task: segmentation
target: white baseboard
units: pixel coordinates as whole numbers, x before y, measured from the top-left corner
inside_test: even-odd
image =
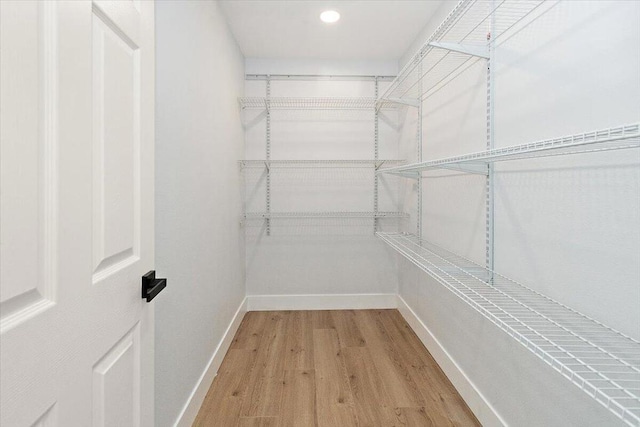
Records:
[[[318,294],[314,295],[247,295],[248,304],[247,311],[290,310],[327,310],[350,309],[376,309],[397,308],[398,299],[396,294]]]
[[[507,425],[504,421],[452,358],[446,350],[406,302],[398,294],[397,299],[398,310],[423,343],[464,400],[482,425],[486,427],[498,426],[503,427]]]
[[[207,365],[175,423],[175,427],[191,427],[195,419],[207,393],[230,346],[234,337],[247,310],[247,298],[245,297],[236,312]]]

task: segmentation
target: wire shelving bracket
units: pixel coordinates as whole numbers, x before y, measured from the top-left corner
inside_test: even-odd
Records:
[[[430,42],[429,46],[437,48],[465,54],[470,56],[474,56],[486,59],[489,59],[489,50],[486,45],[472,45],[456,43],[440,42]]]

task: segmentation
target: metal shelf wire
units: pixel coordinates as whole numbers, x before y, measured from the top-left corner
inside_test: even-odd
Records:
[[[239,161],[241,167],[246,168],[298,168],[302,167],[333,168],[378,168],[383,165],[388,164],[401,164],[407,162],[403,160],[393,159],[365,160],[358,159],[354,160],[312,160],[243,160]]]
[[[392,102],[382,101],[382,105],[378,105],[376,98],[372,97],[302,97],[298,98],[294,97],[273,97],[269,98],[259,97],[245,97],[239,99],[240,106],[244,109],[295,110],[369,110],[374,111],[377,106],[383,109],[393,109],[398,108],[396,104]]]
[[[422,171],[438,169],[450,169],[472,173],[487,174],[487,164],[494,162],[555,156],[616,150],[640,147],[640,123],[628,125],[535,142],[453,157],[416,163],[390,168],[379,169],[377,173],[388,173],[407,176],[418,174]]]
[[[628,424],[634,426],[640,425],[640,343],[598,322],[527,287],[413,235],[398,233],[379,233],[375,234],[418,267],[532,352],[537,356]]]
[[[426,42],[414,55],[381,97],[382,100],[397,99],[422,99],[428,97],[432,92],[478,60],[489,56],[486,50],[489,34],[494,42],[508,30],[513,27],[542,4],[542,0],[462,0],[454,9]]]
[[[306,218],[405,218],[409,216],[406,212],[372,212],[334,211],[336,212],[249,212],[244,214],[244,219],[283,219]]]

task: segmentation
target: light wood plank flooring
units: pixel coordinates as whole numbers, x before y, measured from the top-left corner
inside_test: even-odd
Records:
[[[341,310],[337,311],[287,311],[247,313],[197,416],[194,426],[252,427],[257,426],[320,427],[380,426],[479,426],[478,422],[442,371],[397,310]]]

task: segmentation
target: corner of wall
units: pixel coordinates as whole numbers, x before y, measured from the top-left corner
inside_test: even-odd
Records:
[[[237,310],[231,322],[227,328],[223,336],[202,373],[176,421],[175,426],[180,427],[190,427],[196,418],[200,408],[229,348],[247,310],[247,298],[244,298]]]

